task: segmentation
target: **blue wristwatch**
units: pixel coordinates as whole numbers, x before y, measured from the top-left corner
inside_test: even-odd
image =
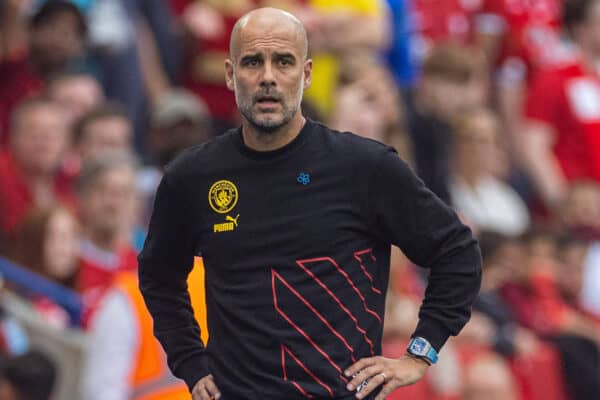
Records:
[[[407,348],[407,352],[412,355],[419,358],[423,359],[430,364],[434,364],[438,361],[438,356],[436,351],[426,339],[421,337],[413,337],[410,341]]]

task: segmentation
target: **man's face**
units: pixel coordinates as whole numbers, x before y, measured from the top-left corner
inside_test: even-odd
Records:
[[[63,106],[69,123],[71,124],[100,104],[103,100],[104,96],[98,82],[89,76],[82,75],[64,78],[51,85],[48,89],[48,96],[54,101]]]
[[[71,59],[81,53],[84,45],[83,37],[79,31],[78,20],[76,16],[69,12],[63,12],[55,15],[43,24],[32,29],[30,33],[30,52],[34,61],[39,67],[43,69],[42,73],[49,72],[62,67]]]
[[[121,232],[124,227],[131,219],[131,215],[135,213],[136,201],[135,175],[131,168],[124,166],[109,170],[97,177],[82,194],[81,205],[84,228],[89,231],[96,232],[103,237],[113,237]]]
[[[68,135],[62,112],[58,106],[47,105],[37,105],[24,111],[15,126],[11,136],[11,150],[16,161],[26,172],[36,174],[46,174],[51,173],[60,165],[62,156],[68,143]]]
[[[131,150],[132,129],[128,120],[119,116],[112,116],[93,121],[86,126],[81,140],[78,145],[78,149],[81,157],[84,160],[96,159],[104,154],[119,151],[127,151]]]
[[[231,59],[226,61],[226,79],[228,88],[234,91],[238,107],[243,117],[259,131],[267,133],[273,132],[288,123],[299,110],[304,90],[310,85],[312,61],[305,59],[301,35],[287,25],[264,27],[250,21],[239,33],[238,45]]]
[[[588,38],[591,47],[596,54],[600,54],[600,0],[596,0],[590,7],[587,15],[586,20],[583,25],[584,33]]]

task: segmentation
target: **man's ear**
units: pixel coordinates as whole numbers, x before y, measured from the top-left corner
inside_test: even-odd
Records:
[[[234,80],[233,76],[234,72],[234,67],[232,62],[230,59],[226,59],[225,62],[225,75],[226,85],[229,90],[234,91]]]
[[[312,64],[312,59],[307,59],[304,64],[304,90],[308,89],[311,85],[312,81],[312,68],[313,62]]]

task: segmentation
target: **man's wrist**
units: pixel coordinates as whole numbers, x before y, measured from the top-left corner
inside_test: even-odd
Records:
[[[431,366],[432,364],[431,362],[426,359],[426,358],[414,355],[407,351],[404,355],[405,358],[410,358],[427,366]]]

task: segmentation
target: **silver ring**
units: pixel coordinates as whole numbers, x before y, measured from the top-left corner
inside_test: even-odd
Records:
[[[384,372],[381,372],[380,375],[382,376],[384,380],[383,382],[386,383],[387,379],[387,378]]]

